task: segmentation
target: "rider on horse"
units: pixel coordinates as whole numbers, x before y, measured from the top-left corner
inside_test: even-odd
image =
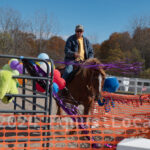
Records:
[[[93,50],[92,46],[87,38],[83,36],[84,29],[82,25],[77,25],[75,29],[75,34],[69,37],[66,42],[65,49],[65,60],[66,64],[68,62],[78,62],[86,60],[86,59],[93,58],[94,54],[93,55]],[[62,76],[66,81],[67,82],[70,75],[73,71],[73,65],[71,64],[67,64],[65,68],[65,70],[63,76]]]

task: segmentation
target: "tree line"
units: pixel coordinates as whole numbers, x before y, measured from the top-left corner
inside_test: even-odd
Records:
[[[53,16],[49,16],[46,14],[39,12],[32,16],[32,20],[26,20],[21,17],[20,13],[12,9],[8,9],[0,8],[0,54],[4,54],[29,56],[36,57],[39,53],[44,52],[48,54],[52,59],[57,60],[62,60],[63,62],[64,56],[64,52],[65,40],[61,37],[57,35],[59,31],[58,30],[58,25]],[[119,61],[125,61],[129,63],[140,62],[142,63],[142,71],[138,75],[133,76],[145,78],[150,78],[150,32],[149,19],[142,20],[144,19],[138,18],[132,24],[133,27],[132,32],[127,31],[119,33],[119,32],[112,33],[109,37],[109,39],[104,41],[100,44],[98,43],[93,45],[95,56],[99,59],[104,63]],[[111,72],[107,72],[116,75],[122,75],[121,73]],[[0,62],[2,67],[5,62],[1,58]]]

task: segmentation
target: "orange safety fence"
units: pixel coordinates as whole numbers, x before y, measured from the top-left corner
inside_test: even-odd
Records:
[[[26,114],[24,115],[20,115],[0,114],[0,149],[3,150],[11,149],[12,150],[22,150],[26,149],[35,150],[73,150],[89,150],[100,149],[104,150],[106,149],[115,150],[117,145],[122,139],[130,137],[145,137],[150,139],[150,108],[149,95],[128,96],[124,95],[105,93],[103,93],[103,98],[109,98],[114,100],[115,104],[114,108],[110,106],[111,110],[108,112],[105,111],[105,106],[99,106],[95,101],[91,114],[87,116],[83,115],[77,116],[64,115],[60,116],[52,115],[51,116],[45,115],[30,115]],[[71,117],[75,117],[76,121],[72,121]],[[87,122],[76,120],[83,120],[86,118]],[[121,100],[126,99],[126,103]],[[141,98],[139,102],[139,97]],[[83,126],[84,128],[79,127]]]
[[[107,100],[107,99],[109,100],[109,104],[108,104],[110,107],[109,115],[110,113],[111,115],[115,114],[119,116],[122,114],[125,115],[130,114],[128,115],[134,114],[149,113],[150,111],[150,94],[132,95],[128,95],[112,93],[104,92],[102,94],[102,98]],[[92,114],[96,115],[97,114],[106,114],[105,107],[107,106],[99,106],[98,103],[94,103],[93,109],[92,110]],[[115,105],[114,109],[111,105],[111,101],[114,101]]]

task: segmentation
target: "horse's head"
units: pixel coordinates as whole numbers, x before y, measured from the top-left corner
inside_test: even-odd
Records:
[[[87,84],[87,88],[92,95],[95,99],[99,99],[101,95],[102,88],[104,83],[105,77],[106,75],[103,69],[102,68],[101,63],[98,59],[94,58],[86,60],[84,64],[82,65],[84,66],[83,69],[83,73],[84,77],[87,81],[86,80]]]

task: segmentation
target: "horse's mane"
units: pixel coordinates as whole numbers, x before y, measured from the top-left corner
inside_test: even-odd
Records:
[[[96,58],[89,58],[91,59],[87,59],[84,63],[85,64],[101,64],[100,60],[99,60]]]
[[[91,59],[87,59],[83,64],[82,70],[83,72],[84,77],[88,76],[86,75],[90,73],[88,72],[92,73],[93,71],[93,69],[99,71],[102,75],[105,79],[105,77],[106,75],[103,69],[102,64],[103,63],[99,62],[101,61],[96,58],[89,58]],[[93,68],[92,66],[93,64]]]
[[[94,70],[95,71],[99,72],[102,76],[103,79],[105,79],[106,75],[103,69],[102,64],[97,58],[89,58],[91,59],[87,59],[81,66],[80,64],[80,68],[77,72],[75,76],[80,74],[81,72],[82,78],[88,78],[90,75],[90,78],[94,76],[91,76],[94,74]],[[64,70],[65,65],[61,65],[56,68],[60,71],[62,71],[61,74],[63,73],[63,68]],[[95,67],[92,67],[92,65],[95,65]]]

